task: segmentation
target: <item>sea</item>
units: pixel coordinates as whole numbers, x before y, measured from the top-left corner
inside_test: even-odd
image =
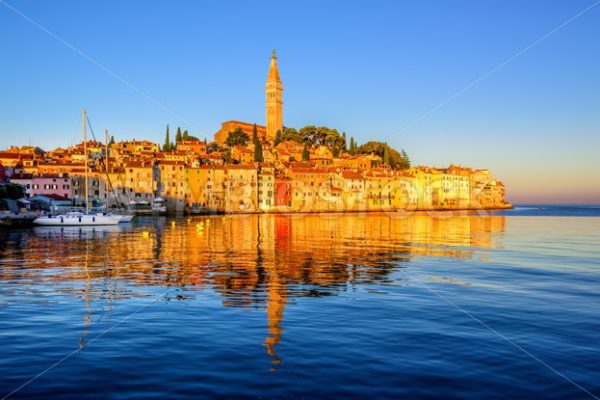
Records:
[[[211,399],[400,399],[599,399],[600,390],[600,206],[546,205],[516,205],[513,209],[494,212],[221,215],[178,218],[138,217],[129,223],[111,227],[66,228],[44,227],[0,230],[0,399],[176,399],[180,398]]]

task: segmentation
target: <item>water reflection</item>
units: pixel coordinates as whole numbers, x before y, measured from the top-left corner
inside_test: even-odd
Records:
[[[103,301],[103,308],[112,309],[113,303],[135,296],[152,296],[151,287],[177,287],[192,291],[210,291],[222,296],[224,306],[266,309],[268,328],[263,344],[271,357],[273,369],[281,362],[276,351],[277,344],[282,340],[285,306],[291,299],[303,296],[326,296],[353,289],[362,284],[388,281],[393,269],[404,268],[413,257],[430,256],[466,259],[487,248],[500,246],[505,224],[505,216],[446,215],[432,216],[424,214],[401,218],[392,215],[257,215],[179,219],[140,220],[135,224],[115,227],[65,228],[40,227],[21,231],[0,231],[0,277],[4,283],[28,282],[27,286],[19,286],[17,290],[47,290],[57,293],[67,293],[80,297],[86,305],[79,347],[84,347],[94,316],[93,302]],[[11,299],[11,285],[2,285],[1,293]],[[110,318],[110,311],[103,317]]]

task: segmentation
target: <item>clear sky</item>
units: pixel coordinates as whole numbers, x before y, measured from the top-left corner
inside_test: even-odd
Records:
[[[47,149],[80,141],[79,109],[87,108],[94,128],[100,133],[105,127],[118,139],[145,138],[162,143],[166,124],[188,130],[192,135],[211,138],[223,120],[235,119],[265,124],[264,87],[271,50],[276,47],[284,89],[284,125],[298,128],[308,124],[330,126],[355,137],[358,141],[381,140],[408,152],[414,165],[446,166],[451,163],[490,169],[506,184],[508,199],[517,202],[560,202],[600,203],[600,4],[555,30],[566,21],[593,4],[595,0],[537,1],[512,0],[460,1],[238,1],[32,1],[0,0],[0,147],[33,143]],[[99,66],[2,4],[9,4],[103,66]]]

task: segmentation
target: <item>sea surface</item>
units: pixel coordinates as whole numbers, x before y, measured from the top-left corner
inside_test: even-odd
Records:
[[[0,230],[0,398],[87,399],[232,398],[236,399],[335,398],[351,399],[384,398],[494,399],[498,398],[593,399],[600,395],[600,206],[536,206],[491,213],[424,213],[214,216],[185,218],[140,218],[118,227],[68,228],[42,227],[18,230]]]

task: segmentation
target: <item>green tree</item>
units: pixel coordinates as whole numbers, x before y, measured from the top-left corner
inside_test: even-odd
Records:
[[[302,161],[309,161],[310,159],[310,155],[309,151],[308,142],[305,142],[304,145],[302,153]]]
[[[245,146],[249,140],[249,136],[239,127],[234,130],[235,131],[230,131],[226,140],[225,144],[230,147],[237,146],[235,145],[240,145]]]
[[[343,144],[342,149],[345,153],[347,151],[347,147],[346,132],[343,132],[342,136],[343,138]]]
[[[389,165],[390,165],[390,147],[389,147],[386,142],[384,145],[383,154],[383,163]]]
[[[169,129],[169,125],[167,124],[165,137],[165,141],[162,147],[162,151],[166,152],[171,150],[170,134]]]
[[[210,153],[216,152],[220,150],[221,149],[219,145],[215,142],[211,142],[207,147],[207,152]],[[205,142],[206,144],[206,139]]]
[[[181,142],[183,138],[182,135],[181,129],[179,126],[177,129],[176,137],[175,139],[176,143]]]
[[[226,151],[222,152],[221,153],[222,159],[223,159],[225,164],[231,164],[235,163],[235,160],[233,160],[232,155],[231,148],[228,148]]]
[[[111,135],[111,137],[109,141],[108,146],[112,146],[115,142],[114,135]]]
[[[280,142],[281,144],[282,138],[282,134],[281,130],[278,130],[276,134],[275,140],[274,142],[274,146],[277,146]]]
[[[350,143],[349,152],[351,155],[355,155],[356,153],[356,143],[353,137],[350,138]]]
[[[25,190],[23,186],[18,184],[12,183],[8,183],[0,185],[0,199],[5,198],[15,200],[25,197]]]
[[[190,138],[189,134],[187,130],[184,130],[182,137],[184,141],[188,141]]]
[[[400,153],[401,157],[401,160],[398,166],[401,169],[409,169],[411,166],[410,159],[408,155],[404,149],[402,149]]]
[[[370,141],[361,146],[357,149],[357,153],[363,154],[374,153],[382,157],[385,163],[388,158],[388,164],[393,168],[398,168],[403,169],[410,168],[410,162],[406,153],[402,154],[385,143],[381,142],[374,141]]]
[[[253,126],[253,133],[252,140],[255,145],[258,141],[257,127],[255,123]]]
[[[333,157],[338,157],[340,153],[341,149],[337,146],[334,146],[332,149],[332,153]]]
[[[281,141],[287,141],[289,140],[294,141],[298,143],[303,143],[303,138],[298,131],[294,128],[284,128],[281,134]]]
[[[254,143],[254,161],[257,162],[263,162],[264,160],[262,146],[261,142],[257,139]]]

